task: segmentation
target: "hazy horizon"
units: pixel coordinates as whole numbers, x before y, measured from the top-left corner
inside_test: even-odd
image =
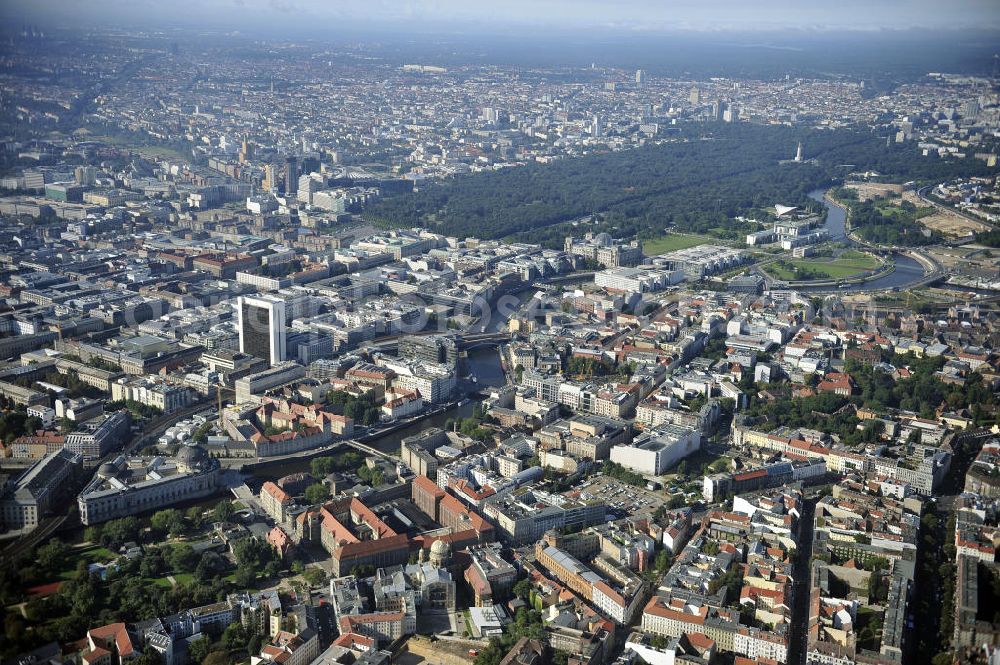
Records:
[[[175,0],[168,4],[153,0],[34,0],[29,3],[0,3],[0,14],[8,25],[16,26],[25,21],[52,26],[116,25],[151,29],[181,27],[262,32],[297,29],[305,33],[375,31],[438,32],[578,31],[600,36],[610,34],[654,34],[676,32],[756,32],[891,31],[921,29],[1000,29],[1000,5],[994,0],[955,0],[945,3],[928,0],[867,2],[863,0],[844,0],[837,4],[780,0],[758,0],[752,3],[722,0],[709,4],[692,0],[626,0],[612,4],[598,0],[509,0],[498,3],[471,3],[461,0],[369,0],[340,0],[331,3],[318,0]]]

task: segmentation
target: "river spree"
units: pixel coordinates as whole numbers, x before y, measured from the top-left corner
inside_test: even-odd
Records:
[[[925,273],[918,262],[908,256],[893,252],[892,258],[895,268],[891,273],[862,283],[852,284],[837,291],[846,292],[880,290],[888,290],[894,288],[903,288],[921,279]],[[809,194],[809,197],[823,204],[827,211],[825,227],[833,240],[861,247],[845,234],[847,212],[842,206],[831,204],[824,196],[826,190],[815,190]],[[830,286],[818,287],[803,286],[796,289],[803,292],[831,291]]]
[[[401,440],[432,427],[444,428],[450,420],[455,420],[471,416],[480,401],[471,399],[436,414],[420,420],[398,430],[365,441],[365,444],[384,452],[398,455]],[[506,380],[500,361],[498,348],[493,346],[472,350],[466,360],[463,373],[477,378],[475,384],[465,383],[475,390],[503,384]],[[311,463],[308,459],[292,459],[259,467],[252,471],[250,475],[263,479],[269,479],[293,473],[308,471]]]

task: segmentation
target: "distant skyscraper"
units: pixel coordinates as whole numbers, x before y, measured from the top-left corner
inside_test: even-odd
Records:
[[[254,146],[247,138],[243,138],[241,145],[241,148],[239,154],[239,160],[241,163],[245,163],[253,159],[254,155]]]
[[[276,169],[273,164],[267,164],[264,168],[264,175],[262,181],[262,189],[268,193],[274,193],[277,187],[277,178]]]
[[[979,115],[980,107],[978,100],[970,100],[963,105],[961,113],[962,117],[968,119],[975,119]]]
[[[299,202],[309,204],[313,204],[313,195],[321,189],[322,184],[318,175],[310,173],[299,176],[297,195]]]
[[[318,154],[310,154],[302,156],[299,162],[299,174],[306,174],[320,171],[321,163]]]
[[[297,193],[298,175],[297,160],[295,156],[289,156],[286,160],[285,183],[285,195],[293,195]]]
[[[645,75],[643,69],[637,69],[635,73],[635,84],[639,84],[643,83]]]
[[[238,303],[238,319],[240,351],[262,359],[273,365],[285,359],[286,349],[285,301],[276,298],[266,297],[240,297]]]
[[[801,162],[803,161],[802,152],[802,145],[800,141],[797,146],[797,149],[794,161],[797,162]]]
[[[712,101],[711,110],[712,119],[718,121],[723,119],[723,116],[727,107],[726,102],[721,100]]]
[[[90,186],[94,185],[96,181],[97,171],[95,167],[91,166],[79,166],[74,169],[74,178],[76,183],[80,185]]]
[[[700,93],[697,85],[693,85],[690,92],[689,99],[692,106],[698,106],[700,103]]]

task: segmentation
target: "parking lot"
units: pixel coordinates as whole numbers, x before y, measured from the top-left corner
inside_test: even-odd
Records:
[[[660,506],[668,503],[671,497],[661,490],[653,491],[627,484],[606,476],[598,476],[589,480],[579,487],[581,491],[594,498],[604,498],[610,512],[631,514],[636,517],[644,517],[652,515]]]

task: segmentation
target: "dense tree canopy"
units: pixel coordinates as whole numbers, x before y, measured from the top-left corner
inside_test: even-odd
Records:
[[[981,425],[991,423],[990,416],[996,406],[996,398],[978,373],[973,373],[963,385],[942,381],[936,374],[943,364],[943,358],[918,358],[910,354],[893,358],[893,364],[898,367],[908,366],[911,372],[910,378],[896,380],[885,370],[847,360],[844,368],[853,378],[857,388],[856,393],[849,397],[828,393],[821,393],[810,397],[761,400],[754,396],[744,414],[749,417],[766,417],[757,427],[765,429],[782,426],[810,428],[839,435],[845,443],[852,444],[874,441],[881,432],[879,422],[870,422],[858,430],[859,420],[849,404],[882,412],[888,409],[899,409],[916,413],[923,417],[933,418],[936,409],[942,407],[952,410],[971,408],[974,420]]]
[[[315,483],[306,488],[304,493],[305,499],[308,504],[320,504],[327,500],[330,496],[329,488],[324,483]]]
[[[525,637],[532,639],[542,639],[544,632],[544,626],[540,612],[523,608],[518,609],[513,622],[504,627],[503,636],[491,638],[487,646],[481,650],[474,660],[474,665],[497,665],[520,638]]]
[[[507,237],[556,244],[573,228],[566,223],[599,212],[605,228],[617,236],[656,235],[668,227],[735,237],[747,229],[733,223],[733,217],[779,203],[809,206],[808,191],[832,184],[854,170],[873,170],[901,180],[928,180],[991,172],[984,162],[977,160],[948,161],[921,156],[914,145],[891,143],[867,130],[823,130],[738,124],[688,127],[677,142],[647,146],[623,152],[606,153],[465,176],[424,186],[419,191],[385,198],[368,209],[365,216],[372,222],[392,226],[426,226],[443,233],[460,236]],[[801,140],[810,163],[786,163]]]
[[[978,244],[994,248],[1000,247],[1000,230],[990,230],[977,233],[975,235],[975,243]]]
[[[328,475],[334,472],[355,469],[364,462],[364,457],[359,453],[352,451],[348,451],[333,455],[329,455],[315,458],[310,461],[310,469],[313,476],[320,477]]]
[[[884,201],[876,199],[860,202],[853,195],[853,190],[846,188],[839,188],[833,193],[837,198],[848,203],[850,208],[850,225],[866,242],[884,245],[917,246],[940,242],[942,238],[938,232],[929,230],[917,221],[925,214],[932,212],[932,208],[918,209],[912,202],[906,201],[888,206]]]
[[[380,410],[372,395],[368,394],[357,397],[344,391],[330,391],[326,396],[332,411],[351,418],[359,425],[371,425],[379,422]]]

